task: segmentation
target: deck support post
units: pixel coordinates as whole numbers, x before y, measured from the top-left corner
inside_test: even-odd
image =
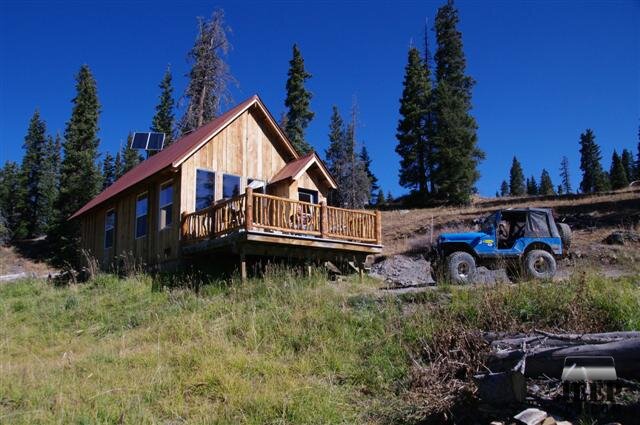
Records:
[[[328,234],[328,213],[326,200],[322,200],[320,203],[320,227],[321,237],[325,239],[327,232]]]
[[[246,196],[245,205],[245,222],[246,230],[248,231],[252,230],[253,226],[253,188],[247,187],[245,191]]]
[[[241,279],[244,283],[247,279],[247,268],[246,257],[243,249],[240,254],[240,271]]]

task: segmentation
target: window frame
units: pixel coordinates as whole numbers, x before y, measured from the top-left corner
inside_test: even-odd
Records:
[[[216,202],[216,198],[217,180],[217,171],[201,167],[197,167],[195,172],[194,179],[194,185],[195,189],[194,198],[194,212],[199,211],[197,203],[198,201],[197,193],[198,185],[198,171],[202,171],[212,173],[214,177],[213,178],[214,183],[212,204]]]
[[[149,232],[149,223],[148,219],[149,215],[149,195],[148,191],[144,191],[136,196],[135,205],[135,213],[134,236],[135,240],[141,239],[147,236]],[[146,198],[147,209],[146,214],[142,215],[138,215],[137,208],[138,202],[142,197]],[[138,218],[142,217],[147,216],[147,220],[145,224],[145,234],[138,236]]]
[[[242,176],[229,173],[223,173],[222,176],[222,182],[221,199],[224,200],[230,199],[234,197],[234,196],[238,196],[242,193],[241,188],[242,190]],[[234,177],[238,179],[238,193],[237,195],[233,195],[229,197],[225,197],[225,192],[224,194],[225,187],[224,180],[225,176],[227,176]]]
[[[117,221],[117,216],[115,208],[109,208],[105,213],[104,237],[104,241],[103,245],[104,249],[111,249],[115,246],[115,241]],[[111,245],[107,246],[107,233],[110,231],[114,232],[111,241]],[[113,223],[110,228],[107,227],[109,213],[113,213]]]
[[[164,230],[173,227],[174,220],[173,209],[174,199],[173,185],[174,187],[173,178],[160,183],[158,191],[158,230],[159,232]],[[167,225],[163,225],[162,220],[162,216],[163,208],[171,204],[171,223]],[[166,188],[167,186],[171,186],[171,203],[161,204],[161,196],[163,188]]]
[[[313,204],[318,204],[320,199],[319,198],[319,191],[310,189],[302,188],[298,188],[298,201],[303,202],[307,202]],[[304,201],[300,200],[300,194],[308,195],[311,199],[310,201]]]

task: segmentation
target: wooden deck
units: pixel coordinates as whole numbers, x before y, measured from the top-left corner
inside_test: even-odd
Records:
[[[380,253],[382,246],[381,215],[379,211],[351,210],[327,206],[325,203],[315,204],[253,192],[249,187],[246,193],[193,213],[183,215],[181,223],[182,252],[188,255],[211,250],[230,250],[241,255],[288,256],[311,256],[323,259],[336,255],[352,254],[354,258],[362,258],[368,254]]]

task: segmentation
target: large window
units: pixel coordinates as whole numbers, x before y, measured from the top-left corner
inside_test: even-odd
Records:
[[[312,203],[318,203],[318,192],[314,190],[303,189],[299,189],[298,192],[298,197],[300,201]]]
[[[109,248],[113,247],[115,235],[116,215],[115,210],[111,210],[107,211],[105,218],[105,234],[104,245],[105,249],[109,249]]]
[[[135,237],[139,238],[143,237],[147,235],[147,226],[148,222],[147,218],[148,212],[148,197],[147,192],[138,196],[136,200],[136,212],[135,233]]]
[[[197,169],[196,174],[196,211],[197,211],[212,205],[215,199],[215,173],[211,171]]]
[[[223,176],[223,198],[226,199],[236,196],[240,194],[240,177],[235,175],[225,174]]]
[[[159,225],[159,229],[161,230],[172,225],[173,219],[172,209],[173,199],[173,187],[172,182],[167,182],[160,186],[159,207],[160,214]]]

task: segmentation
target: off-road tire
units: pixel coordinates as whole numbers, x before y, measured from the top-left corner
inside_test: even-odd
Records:
[[[525,256],[523,264],[524,273],[528,278],[541,280],[542,279],[550,279],[555,276],[557,268],[556,262],[554,256],[545,250],[531,250]]]
[[[476,265],[474,257],[470,254],[462,251],[452,253],[448,258],[447,267],[447,272],[449,280],[453,283],[460,284],[464,284],[471,283],[476,270]]]
[[[571,246],[572,236],[572,231],[569,225],[565,223],[556,223],[558,231],[559,232],[563,247],[563,252],[568,252]]]

